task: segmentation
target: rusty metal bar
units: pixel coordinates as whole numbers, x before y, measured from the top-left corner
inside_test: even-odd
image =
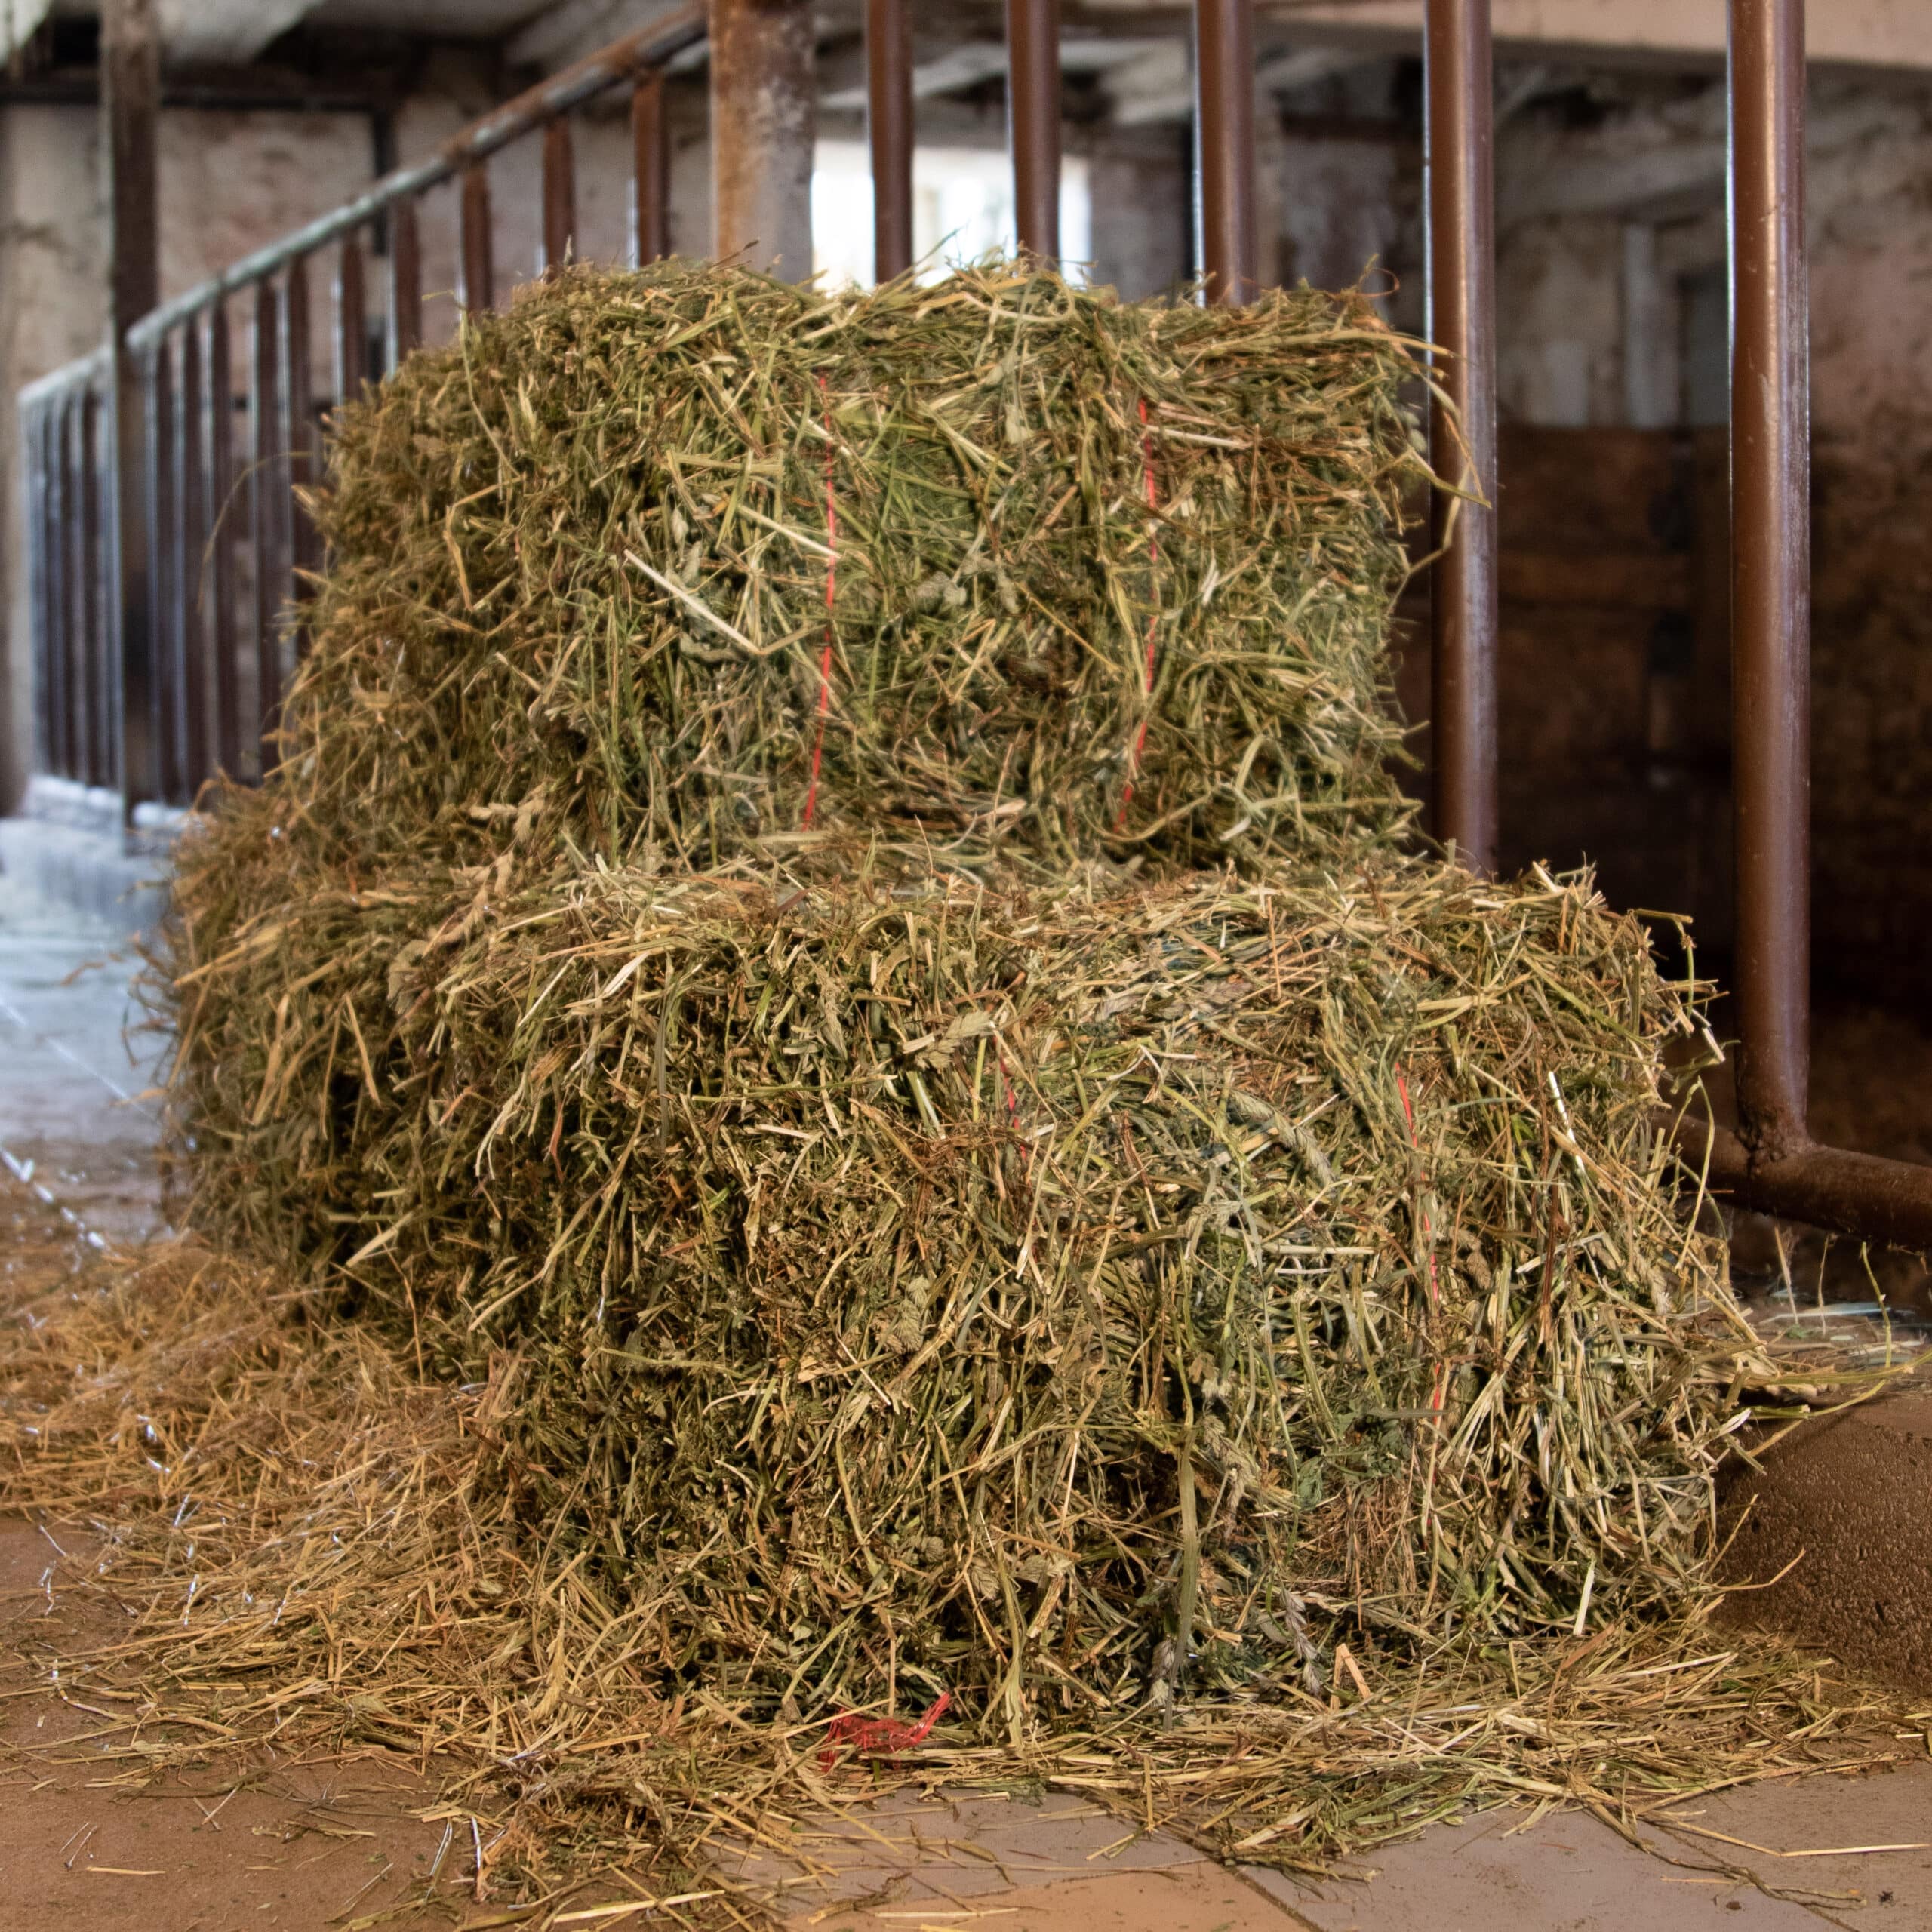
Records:
[[[1057,266],[1060,258],[1060,189],[1061,155],[1060,0],[1007,0],[1008,125],[1019,246],[1022,251]]]
[[[802,281],[812,274],[811,181],[816,120],[814,26],[812,0],[712,0],[709,82],[715,256]]]
[[[138,319],[151,312],[159,297],[157,147],[160,94],[160,47],[153,0],[109,0],[101,14],[102,120],[109,162],[109,344],[113,362],[115,601],[120,771],[125,801],[155,795],[157,774],[152,728],[154,699],[150,561],[146,546],[145,400],[134,330]]]
[[[1903,1248],[1932,1249],[1932,1168],[1816,1145],[1807,1127],[1809,1044],[1809,317],[1804,223],[1804,26],[1803,0],[1730,0],[1730,223],[1733,331],[1731,378],[1733,757],[1736,878],[1734,973],[1740,1041],[1735,1062],[1740,1132],[1685,1123],[1678,1130],[1687,1161],[1708,1174],[1713,1192],[1754,1210]]]
[[[1435,496],[1435,548],[1444,552],[1434,567],[1432,611],[1435,835],[1477,872],[1494,871],[1497,845],[1497,668],[1499,580],[1494,497],[1497,473],[1492,67],[1490,0],[1426,0],[1425,96],[1429,337],[1439,350],[1435,378],[1449,399],[1431,403],[1431,457],[1438,474],[1460,485],[1462,497]]]
[[[20,404],[17,420],[26,465],[25,475],[32,715],[34,735],[32,755],[38,764],[51,768],[49,697],[52,630],[51,608],[51,575],[48,558],[49,522],[47,467],[45,453],[45,418],[53,403],[27,398]]]
[[[279,613],[286,573],[281,537],[282,511],[288,500],[288,478],[281,467],[281,300],[274,282],[265,278],[255,288],[250,406],[251,419],[251,542],[254,595],[254,644],[257,664],[261,771],[265,777],[278,763],[273,735],[278,729],[284,681]]]
[[[549,122],[544,128],[542,162],[542,259],[539,265],[540,272],[549,275],[561,269],[573,255],[577,217],[574,149],[571,123],[561,116]]]
[[[226,304],[217,303],[209,311],[208,322],[206,420],[210,516],[207,574],[209,616],[208,642],[213,670],[214,757],[217,767],[232,778],[242,776],[242,744],[235,608],[235,518],[231,500],[235,494],[234,374]]]
[[[1254,114],[1255,63],[1252,0],[1195,0],[1196,169],[1201,257],[1210,302],[1233,305],[1251,300],[1258,291],[1259,266]]]
[[[297,258],[326,246],[397,205],[463,174],[513,141],[608,88],[632,78],[641,69],[663,63],[706,38],[707,9],[700,0],[611,43],[486,115],[445,143],[435,158],[392,172],[360,196],[235,263],[217,275],[147,313],[134,333],[137,346],[149,343],[185,318],[223,295],[250,289]],[[152,5],[152,0],[121,0],[121,4]]]
[[[914,249],[912,179],[915,117],[910,21],[906,0],[866,0],[866,34],[868,78],[868,124],[874,204],[875,278],[882,282],[905,274],[912,266]]]
[[[1808,291],[1804,226],[1804,57],[1803,0],[1734,0],[1730,8],[1730,232],[1732,238],[1732,667],[1736,902],[1735,975],[1740,1040],[1735,1072],[1743,1144],[1755,1158],[1774,1161],[1806,1146],[1809,1048],[1809,447]]]
[[[1693,1172],[1707,1171],[1712,1195],[1758,1211],[1885,1245],[1921,1251],[1932,1250],[1932,1168],[1814,1145],[1771,1163],[1758,1159],[1730,1130],[1687,1120],[1678,1129],[1679,1151]]]
[[[335,395],[339,402],[356,400],[368,380],[368,337],[364,255],[359,233],[344,237],[340,246],[335,290],[336,321]]]
[[[664,78],[661,69],[653,69],[638,78],[632,89],[630,105],[633,171],[632,250],[635,262],[640,266],[670,254],[669,229],[669,165],[668,128],[664,100]]]
[[[155,753],[154,796],[165,803],[179,803],[185,782],[186,757],[181,705],[180,608],[177,531],[175,414],[171,342],[164,337],[145,358],[149,492],[146,515],[148,552],[151,560],[152,629],[152,731]]]
[[[181,662],[181,699],[185,765],[183,803],[190,802],[211,771],[209,755],[209,626],[207,620],[205,567],[208,529],[203,372],[200,330],[192,318],[183,327],[176,438],[176,468],[178,625]]]
[[[491,198],[487,168],[479,162],[466,169],[463,179],[460,208],[460,258],[459,302],[465,309],[488,309],[493,305],[494,281]]]
[[[392,371],[422,343],[422,289],[420,245],[415,202],[406,199],[395,203],[389,212],[390,281],[389,328],[389,366]]]

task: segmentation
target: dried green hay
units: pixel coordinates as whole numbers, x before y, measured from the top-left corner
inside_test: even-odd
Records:
[[[296,835],[363,874],[400,860],[491,859],[515,811],[605,860],[709,866],[763,838],[853,826],[966,863],[998,849],[1056,863],[1103,852],[1180,863],[1385,837],[1408,816],[1386,768],[1398,746],[1383,638],[1402,575],[1401,496],[1423,475],[1403,398],[1417,373],[1408,349],[1359,296],[1277,292],[1243,309],[1128,303],[1016,265],[994,263],[922,286],[830,294],[710,266],[568,272],[481,316],[335,418],[330,478],[316,505],[331,559],[307,611],[282,789]]]
[[[767,1710],[818,1715],[917,1682],[1016,1742],[1054,1723],[1281,1681],[1336,1618],[1406,1644],[1447,1629],[1582,1631],[1697,1594],[1711,1548],[1712,1475],[1750,1336],[1728,1298],[1717,1248],[1678,1214],[1657,1110],[1663,1044],[1697,1023],[1679,992],[1660,983],[1641,931],[1575,880],[1490,884],[1388,855],[1349,871],[1183,875],[1122,897],[1074,888],[1006,893],[891,872],[833,884],[589,869],[521,885],[426,880],[277,895],[220,955],[183,971],[180,1099],[194,1127],[196,1224],[291,1269],[323,1276],[462,1379],[497,1378],[531,1521],[619,1595],[666,1675]]]
[[[322,519],[337,559],[313,602],[286,764],[257,798],[232,794],[181,854],[165,972],[180,1045],[174,1100],[195,1225],[298,1285],[274,1358],[234,1394],[219,1349],[202,1385],[154,1352],[204,1300],[229,1308],[226,1261],[99,1346],[98,1401],[51,1402],[16,1494],[71,1503],[119,1452],[104,1408],[179,1414],[219,1535],[183,1623],[174,1531],[140,1528],[155,1644],[253,1722],[270,1674],[327,1681],[314,1722],[460,1755],[508,1815],[702,1869],[721,1844],[825,1797],[815,1753],[835,1715],[958,1699],[916,1773],[1069,1783],[1229,1851],[1299,1864],[1414,1827],[1471,1796],[1574,1797],[1626,1817],[1838,1721],[1784,1660],[1705,1647],[1714,1467],[1767,1365],[1690,1220],[1656,1117],[1662,1044],[1697,1020],[1581,879],[1491,884],[1398,856],[1380,634],[1398,575],[1405,352],[1357,307],[1303,291],[1235,315],[1121,306],[995,267],[933,291],[829,299],[715,270],[563,276],[349,412]],[[316,1624],[264,1626],[258,1604],[278,1578],[315,1595]],[[825,638],[827,452],[840,552],[828,678]]]
[[[1076,1792],[1116,1813],[1125,1832],[1169,1828],[1223,1857],[1307,1872],[1484,1805],[1583,1806],[1632,1831],[1708,1790],[1756,1780],[1879,1764],[1922,1747],[1885,1701],[1845,1687],[1776,1641],[1713,1632],[1699,1594],[1662,1617],[1592,1619],[1589,1633],[1498,1641],[1466,1629],[1407,1644],[1361,1640],[1318,1694],[1295,1671],[1232,1695],[1194,1687],[1164,1710],[1076,1711],[1014,1745],[949,1720],[907,1761],[821,1767],[824,1722],[774,1723],[728,1693],[669,1687],[648,1632],[578,1552],[526,1532],[503,1427],[515,1393],[502,1374],[465,1387],[421,1372],[409,1340],[190,1240],[54,1274],[10,1269],[0,1282],[0,1508],[29,1512],[56,1530],[63,1577],[112,1615],[106,1638],[63,1639],[57,1623],[29,1624],[31,1668],[99,1715],[84,1749],[93,1775],[132,1789],[189,1775],[205,1797],[260,1775],[264,1754],[400,1752],[432,1770],[444,1788],[429,1812],[487,1849],[488,1907],[540,1927],[581,1898],[578,1887],[621,1865],[648,1897],[700,1895],[665,1915],[721,1927],[800,1907],[727,1878],[746,1844],[784,1848],[894,1785]],[[1815,1371],[1740,1357],[1744,1387]],[[898,1708],[917,1711],[921,1687],[906,1683]],[[1725,1872],[1700,1841],[1696,1869]],[[469,1878],[460,1848],[443,1876]]]

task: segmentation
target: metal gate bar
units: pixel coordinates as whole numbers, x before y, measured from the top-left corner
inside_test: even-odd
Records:
[[[1062,152],[1059,0],[1007,0],[1008,123],[1017,240],[1022,252],[1057,266],[1060,257],[1060,191]]]
[[[1804,9],[1803,0],[1730,0],[1730,197],[1732,306],[1732,642],[1736,951],[1734,967],[1740,1041],[1735,1058],[1740,1131],[1693,1137],[1694,1153],[1708,1153],[1712,1184],[1749,1207],[1868,1238],[1918,1249],[1932,1246],[1932,1169],[1818,1146],[1808,1132],[1810,573],[1808,282],[1804,227]]]
[[[1431,505],[1438,560],[1432,580],[1432,737],[1435,835],[1476,872],[1495,871],[1498,844],[1497,670],[1499,584],[1496,511],[1497,441],[1491,38],[1489,0],[1429,0],[1425,14],[1425,131],[1428,338],[1438,349],[1433,376],[1447,401],[1431,398],[1430,449],[1437,475],[1459,485],[1460,497],[1436,495]]]

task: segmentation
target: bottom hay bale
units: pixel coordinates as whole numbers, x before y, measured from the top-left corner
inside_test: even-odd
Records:
[[[1306,1697],[1339,1631],[1359,1654],[1417,1657],[1447,1638],[1592,1632],[1696,1601],[1711,1551],[1712,1475],[1754,1341],[1727,1298],[1718,1251],[1680,1217],[1656,1113],[1663,1043],[1695,1014],[1657,974],[1641,931],[1574,880],[1499,884],[1390,858],[1355,874],[1186,878],[1112,898],[867,881],[781,884],[594,872],[518,891],[509,864],[483,884],[309,879],[198,957],[192,898],[177,945],[185,1114],[195,1137],[198,1223],[341,1283],[411,1348],[489,1387],[518,1506],[547,1552],[608,1598],[639,1671],[758,1721],[952,1700],[950,1718],[1008,1745],[1196,1704]]]
[[[586,1562],[518,1524],[499,1438],[506,1389],[423,1379],[408,1340],[337,1315],[326,1291],[297,1291],[189,1241],[47,1281],[11,1268],[0,1281],[0,1506],[35,1512],[56,1532],[63,1589],[94,1601],[103,1639],[78,1648],[39,1618],[16,1625],[39,1681],[118,1721],[85,1746],[94,1778],[215,1795],[292,1759],[404,1752],[442,1781],[426,1817],[448,1823],[456,1842],[421,1888],[442,1909],[466,1895],[540,1930],[583,1902],[571,1885],[625,1866],[620,1898],[674,1899],[665,1917],[707,1928],[769,1923],[800,1904],[734,1878],[745,1844],[798,1846],[798,1826],[905,1783],[1032,1795],[1051,1786],[1112,1809],[1125,1832],[1168,1829],[1241,1862],[1309,1871],[1469,1808],[1504,1802],[1586,1806],[1630,1829],[1711,1787],[1881,1762],[1921,1746],[1892,1705],[1832,1682],[1777,1640],[1715,1638],[1694,1599],[1678,1614],[1494,1642],[1466,1632],[1345,1663],[1331,1694],[1198,1697],[1162,1712],[1075,1713],[1014,1748],[946,1717],[903,1759],[823,1762],[829,1724],[764,1724],[728,1697],[667,1689],[653,1650]],[[67,1727],[13,1737],[29,1767],[75,1748]],[[1721,1848],[1700,1842],[1700,1871],[1723,1872]]]

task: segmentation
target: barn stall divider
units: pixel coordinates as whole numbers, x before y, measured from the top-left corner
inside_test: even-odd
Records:
[[[710,38],[713,103],[797,89],[770,32],[749,30],[745,0],[686,8],[571,66],[347,204],[132,321],[120,340],[20,392],[38,771],[136,816],[188,805],[216,771],[254,778],[270,765],[292,635],[281,614],[321,558],[294,490],[317,473],[320,411],[311,390],[309,275],[334,251],[336,395],[350,395],[423,339],[421,203],[433,189],[457,185],[458,300],[484,306],[494,298],[489,158],[525,139],[541,142],[541,267],[576,251],[574,110],[610,89],[630,88],[633,260],[651,261],[669,247],[666,67]],[[1748,1207],[1885,1244],[1932,1247],[1932,1169],[1817,1145],[1806,1125],[1810,1027],[1808,299],[1804,225],[1804,0],[1729,0],[1733,759],[1739,1131],[1680,1128],[1714,1191]],[[1489,0],[1424,0],[1428,334],[1439,352],[1430,438],[1441,467],[1477,486],[1455,511],[1440,500],[1432,604],[1435,832],[1469,864],[1493,870],[1497,839],[1496,420],[1492,64]],[[1195,0],[1195,172],[1204,300],[1238,303],[1257,288],[1254,0]],[[1019,244],[1041,260],[1057,260],[1061,137],[1059,0],[1007,0],[1008,124]],[[915,105],[909,0],[866,0],[866,66],[878,271],[883,278],[912,266]],[[229,304],[247,303],[247,368],[238,373]],[[371,259],[387,270],[380,334],[371,333]]]

